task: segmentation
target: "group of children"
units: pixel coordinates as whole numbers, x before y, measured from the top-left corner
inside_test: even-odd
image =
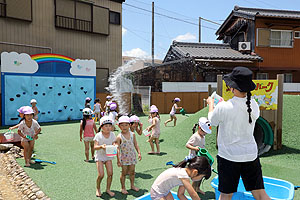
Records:
[[[40,126],[37,121],[38,119],[38,112],[37,105],[36,107],[37,101],[33,98],[30,102],[32,106],[23,106],[21,107],[17,110],[21,119],[18,124],[14,126],[9,128],[9,130],[12,130],[18,128],[18,133],[21,137],[21,145],[23,146],[24,150],[24,154],[25,166],[29,168],[30,164],[34,164],[35,162],[31,160],[32,153],[34,148],[35,140],[39,139],[38,138],[38,134],[42,131],[41,130]]]
[[[98,174],[96,184],[96,196],[100,198],[101,194],[100,186],[104,175],[104,165],[107,172],[107,177],[106,192],[111,196],[115,195],[110,189],[112,181],[113,171],[112,161],[113,157],[106,156],[106,145],[115,145],[117,148],[117,165],[122,169],[120,178],[121,186],[121,193],[128,194],[125,185],[125,177],[129,174],[130,184],[130,188],[135,191],[140,191],[134,184],[135,174],[135,166],[137,162],[136,154],[138,154],[138,160],[142,159],[140,150],[136,138],[135,132],[141,136],[143,132],[143,126],[138,117],[134,115],[130,117],[126,116],[116,117],[117,115],[109,113],[116,112],[116,104],[111,101],[105,104],[106,108],[106,114],[100,118],[100,128],[97,130],[95,122],[92,118],[93,111],[87,106],[83,111],[83,119],[80,125],[80,141],[84,140],[85,144],[85,149],[86,161],[89,162],[89,146],[91,146],[92,159],[95,160]],[[178,195],[183,197],[186,188],[191,197],[198,197],[197,192],[204,193],[200,188],[200,183],[203,178],[209,178],[211,175],[211,168],[207,159],[203,157],[196,156],[198,150],[205,147],[205,135],[212,132],[209,121],[203,116],[193,128],[193,134],[186,144],[186,147],[190,150],[189,157],[174,167],[163,172],[155,181],[151,189],[151,198],[156,199],[167,198],[171,195],[170,191],[174,186],[179,186]],[[148,141],[152,150],[147,154],[160,154],[159,140],[160,134],[160,118],[158,108],[153,104],[150,109],[149,122],[151,125],[146,128],[146,131],[151,132]],[[178,98],[173,99],[174,104],[170,113],[171,119],[165,122],[165,124],[174,119],[174,125],[176,125],[176,110],[181,109],[177,104],[181,100]],[[121,133],[115,137],[113,126],[117,123]],[[189,181],[190,178],[193,182],[191,185]],[[94,150],[97,151],[94,158]],[[154,142],[156,146],[156,152],[154,146]],[[94,137],[94,131],[96,134]]]

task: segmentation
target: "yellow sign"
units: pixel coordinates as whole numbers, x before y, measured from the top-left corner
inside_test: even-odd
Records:
[[[256,86],[255,90],[251,91],[252,95],[258,104],[261,110],[277,110],[278,87],[278,81],[276,80],[253,80],[253,81],[256,85]],[[232,98],[233,94],[230,90],[230,88],[226,85],[224,79],[223,81],[222,96],[224,99],[226,101]]]

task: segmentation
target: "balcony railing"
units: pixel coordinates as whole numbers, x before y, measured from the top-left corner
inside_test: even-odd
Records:
[[[82,31],[88,32],[92,32],[92,28],[91,23],[92,25],[91,21],[84,20],[67,17],[58,15],[56,15],[55,25],[58,27],[70,29]]]
[[[0,3],[0,17],[6,17],[6,4],[4,3]]]

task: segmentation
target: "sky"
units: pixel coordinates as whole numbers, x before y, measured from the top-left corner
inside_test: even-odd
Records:
[[[154,39],[154,54],[156,59],[163,59],[173,41],[174,40],[184,42],[198,42],[199,25],[199,17],[215,22],[211,23],[203,20],[201,22],[201,43],[222,43],[216,39],[215,32],[220,26],[228,16],[236,5],[240,7],[262,8],[267,9],[292,10],[300,11],[300,0],[158,0],[154,1],[156,15],[154,20],[155,24],[154,30],[155,34]],[[123,56],[130,56],[144,58],[151,58],[151,47],[152,17],[151,12],[153,0],[126,0],[122,6],[122,52]]]

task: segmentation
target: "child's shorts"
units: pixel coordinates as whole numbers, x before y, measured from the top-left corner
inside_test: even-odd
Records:
[[[152,200],[159,200],[164,197],[167,196],[169,192],[166,194],[160,194],[153,189],[151,187],[150,195]]]
[[[95,137],[84,137],[84,141],[87,142],[92,142],[94,138]]]

